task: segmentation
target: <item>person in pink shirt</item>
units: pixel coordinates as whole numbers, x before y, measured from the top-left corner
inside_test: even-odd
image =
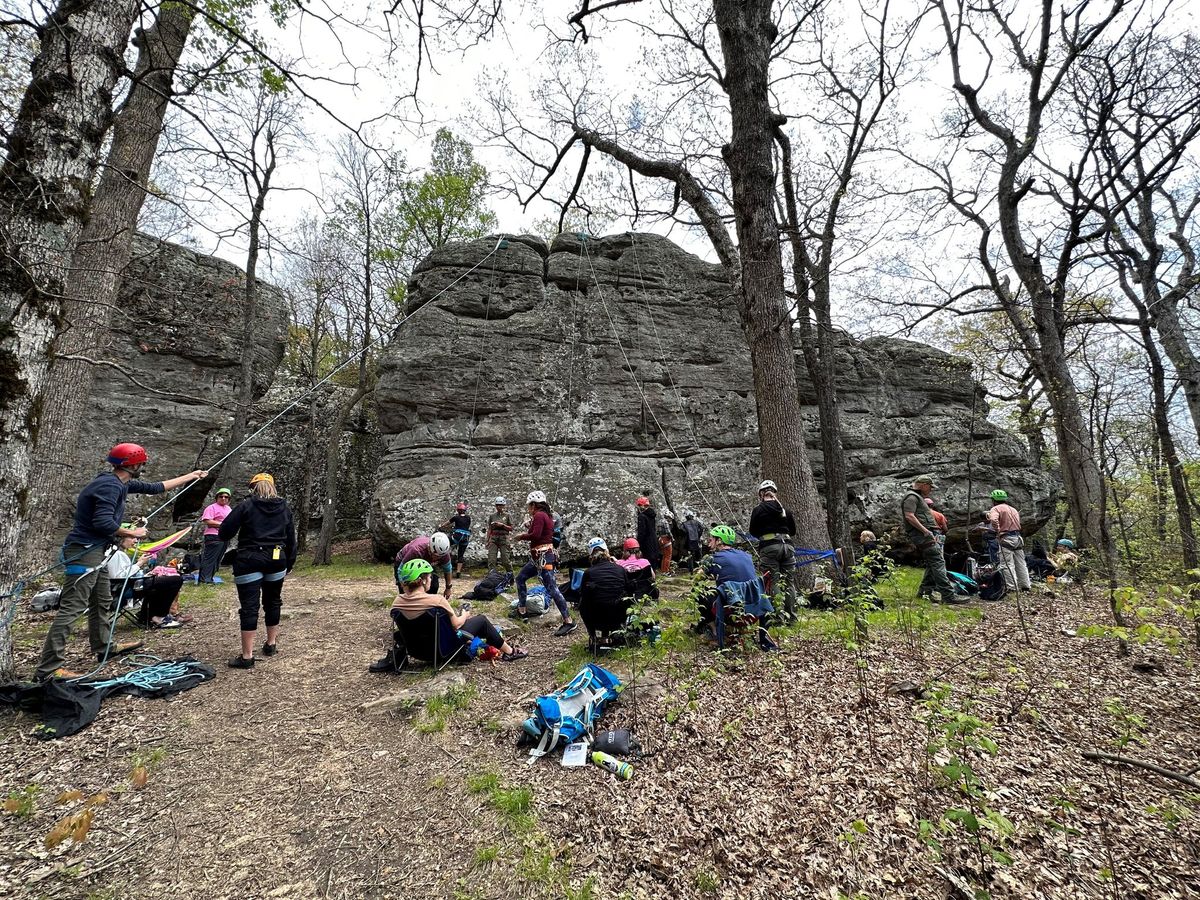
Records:
[[[1020,516],[1017,510],[1009,504],[1007,492],[1001,489],[991,491],[993,505],[987,514],[987,518],[997,534],[1001,564],[1009,591],[1027,591],[1032,588],[1025,558]]]
[[[214,503],[209,505],[202,513],[202,520],[205,526],[203,534],[203,550],[200,571],[200,583],[214,583],[214,579],[224,553],[225,545],[219,538],[218,528],[231,511],[230,501],[231,493],[230,488],[220,488],[216,494]]]

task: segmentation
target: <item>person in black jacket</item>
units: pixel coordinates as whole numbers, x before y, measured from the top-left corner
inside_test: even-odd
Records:
[[[626,621],[633,593],[628,571],[613,561],[606,542],[597,536],[588,542],[590,564],[584,573],[580,590],[580,615],[589,634],[589,649],[594,653],[597,648],[597,634],[609,632],[622,628]]]
[[[792,541],[796,533],[796,525],[791,512],[785,509],[778,498],[776,483],[766,479],[759,485],[759,503],[752,511],[749,526],[749,533],[758,540],[758,555],[764,569],[771,574],[772,598],[777,609],[783,605],[789,618],[795,616],[797,595],[795,583],[796,558]]]
[[[649,498],[643,495],[638,497],[636,501],[636,534],[643,556],[650,564],[653,569],[657,570],[661,563],[656,524],[656,513],[650,503]]]
[[[273,477],[267,473],[258,473],[250,481],[252,496],[238,505],[225,519],[219,529],[219,540],[228,543],[233,537],[238,536],[238,549],[232,569],[240,604],[241,653],[229,661],[230,667],[245,669],[253,667],[255,660],[253,650],[261,601],[266,629],[265,656],[275,656],[282,603],[281,595],[284,578],[295,564],[297,551],[295,527],[291,510],[277,493]]]

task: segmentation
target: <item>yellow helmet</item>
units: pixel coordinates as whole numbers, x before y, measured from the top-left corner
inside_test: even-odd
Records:
[[[266,482],[274,486],[275,483],[272,475],[265,472],[261,472],[256,474],[250,479],[249,484],[251,487],[260,482]]]

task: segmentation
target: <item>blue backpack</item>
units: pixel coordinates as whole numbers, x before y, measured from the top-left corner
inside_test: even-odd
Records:
[[[542,696],[536,700],[534,712],[522,725],[523,731],[538,743],[530,750],[530,756],[536,758],[550,753],[561,744],[566,745],[593,733],[595,722],[602,714],[607,703],[616,699],[623,688],[619,679],[615,674],[596,664],[589,663],[564,687],[551,694]]]

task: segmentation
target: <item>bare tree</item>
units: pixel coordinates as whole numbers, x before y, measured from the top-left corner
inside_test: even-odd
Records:
[[[13,669],[9,613],[15,599],[8,593],[16,580],[21,530],[28,517],[27,490],[31,475],[39,402],[49,374],[50,346],[57,334],[72,256],[86,220],[91,186],[99,160],[101,143],[111,120],[113,90],[122,70],[122,59],[140,4],[135,0],[62,0],[40,28],[40,45],[32,66],[32,76],[7,142],[0,182],[0,433],[0,586],[5,598],[0,605],[0,679],[7,680]]]

